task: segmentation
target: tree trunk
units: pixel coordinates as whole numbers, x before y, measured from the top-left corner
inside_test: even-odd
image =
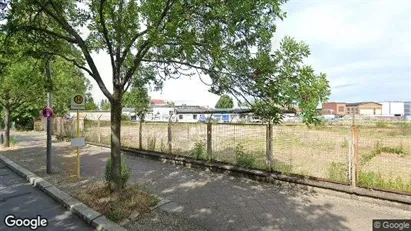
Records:
[[[121,90],[114,87],[113,98],[111,105],[111,172],[112,180],[110,183],[110,189],[115,192],[119,192],[122,186],[121,181],[121,141],[120,137],[121,133],[121,125],[122,103]]]
[[[5,107],[5,130],[4,143],[4,147],[9,147],[10,145],[10,138],[11,120],[11,109],[7,107]]]

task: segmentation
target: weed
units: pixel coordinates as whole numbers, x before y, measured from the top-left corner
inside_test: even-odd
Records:
[[[245,153],[244,150],[243,146],[240,144],[239,143],[236,147],[235,151],[236,155],[236,161],[237,165],[245,167],[253,167],[255,163],[255,157],[251,155]]]
[[[130,169],[125,161],[125,158],[122,154],[121,167],[121,184],[122,188],[124,188],[130,176]],[[111,164],[111,158],[109,158],[106,163],[105,174],[106,183],[108,184],[113,178],[112,179]]]
[[[341,145],[342,148],[347,148],[349,145],[349,143],[346,137],[344,137],[344,139]]]
[[[388,180],[388,181],[383,179],[380,173],[370,172],[360,172],[359,177],[359,183],[362,187],[369,188],[391,189],[411,192],[411,181],[408,183],[404,183],[401,177],[398,177],[394,180]]]
[[[273,163],[274,167],[274,170],[278,171],[282,173],[291,173],[292,171],[292,166],[291,164],[287,164],[280,162],[275,162]],[[300,175],[306,175],[308,174],[304,174],[301,172],[302,174]]]
[[[347,182],[348,178],[348,167],[346,164],[342,163],[339,163],[333,162],[328,166],[327,171],[327,177],[328,179],[340,182]]]
[[[14,146],[18,144],[18,142],[15,136],[10,136],[10,141],[9,141],[11,146]]]
[[[147,149],[150,151],[155,151],[156,145],[156,137],[151,137],[153,138],[148,137],[147,140],[147,147],[148,145]]]
[[[161,139],[160,146],[160,152],[164,152],[162,153],[166,152],[166,146],[163,140],[164,139]]]
[[[385,121],[377,121],[376,123],[376,127],[380,128],[384,128],[388,127],[388,123]]]
[[[197,159],[206,159],[205,150],[205,146],[204,142],[200,141],[196,143],[195,144],[194,150],[190,151],[189,155]]]
[[[374,149],[369,153],[363,156],[361,160],[361,165],[363,165],[378,155],[384,152],[385,153],[393,153],[399,155],[400,157],[404,157],[409,154],[410,153],[408,153],[404,151],[402,142],[401,141],[400,146],[397,147],[381,146],[378,140],[377,142],[374,146]]]

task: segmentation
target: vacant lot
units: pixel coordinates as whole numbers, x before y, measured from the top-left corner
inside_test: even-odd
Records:
[[[350,127],[337,125],[311,128],[301,125],[287,126],[274,126],[273,139],[274,168],[281,171],[341,181],[348,181],[348,157],[351,139]],[[359,181],[366,186],[371,186],[379,183],[378,187],[403,189],[409,187],[411,192],[411,175],[409,171],[411,167],[411,125],[404,123],[391,126],[379,126],[375,124],[371,126],[359,126],[359,159],[361,172]],[[252,125],[212,124],[212,158],[217,160],[236,163],[239,151],[254,159],[248,164],[258,168],[266,168],[265,160],[266,140],[266,125]],[[193,155],[202,158],[206,157],[207,124],[191,124],[177,123],[171,125],[171,141],[173,154]],[[169,152],[168,139],[168,125],[164,123],[144,123],[142,131],[142,149]],[[122,145],[139,148],[139,123],[124,122],[122,128]],[[86,130],[86,136],[88,140],[97,142],[99,133],[101,142],[108,143],[110,136],[110,128],[107,123],[97,128],[96,123],[91,123]]]

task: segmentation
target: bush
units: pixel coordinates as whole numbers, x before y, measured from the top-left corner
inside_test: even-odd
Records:
[[[205,146],[204,142],[200,141],[200,142],[195,143],[195,145],[194,149],[190,152],[190,156],[191,156],[197,159],[206,159],[205,150]]]
[[[240,144],[239,143],[236,147],[235,151],[236,155],[236,161],[237,165],[245,167],[253,167],[255,162],[255,157],[251,155],[245,153],[244,150],[243,146]]]
[[[130,169],[127,164],[123,155],[122,154],[121,169],[121,187],[124,188],[130,176]],[[109,158],[106,163],[105,174],[105,179],[107,184],[111,181],[112,181],[111,162],[111,158]]]
[[[121,115],[121,120],[124,121],[130,121],[131,120],[129,116],[125,115]]]

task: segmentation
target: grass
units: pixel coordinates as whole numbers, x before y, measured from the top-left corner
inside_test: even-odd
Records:
[[[333,162],[328,166],[327,171],[327,178],[334,181],[343,182],[347,182],[348,180],[348,166],[344,163],[339,163]]]
[[[410,154],[404,150],[402,142],[400,144],[398,147],[381,146],[380,142],[378,141],[374,144],[374,148],[368,153],[362,156],[361,161],[361,165],[363,165],[382,153],[390,153],[399,155],[400,157],[404,157]]]
[[[10,141],[10,146],[15,146],[19,143],[18,142],[15,136],[10,136],[10,139],[9,143]]]
[[[411,180],[407,183],[403,181],[401,177],[398,177],[394,180],[390,180],[392,179],[387,180],[383,179],[383,178],[380,173],[372,172],[360,172],[359,177],[359,185],[366,188],[371,188],[388,189],[402,191],[411,192]]]
[[[129,217],[135,210],[141,214],[149,212],[151,207],[157,204],[158,200],[157,198],[142,191],[141,191],[137,185],[133,185],[127,186],[123,189],[121,193],[117,194],[110,194],[110,191],[106,185],[101,183],[93,185],[89,188],[78,193],[76,197],[90,207],[95,210],[106,216],[110,219],[115,222],[120,222]]]

